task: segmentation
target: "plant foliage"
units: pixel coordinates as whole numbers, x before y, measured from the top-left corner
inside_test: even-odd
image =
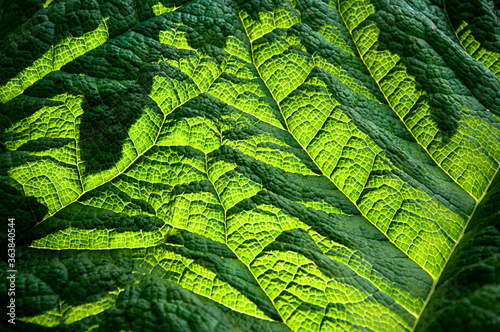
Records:
[[[17,323],[3,326],[20,330],[119,331],[493,331],[500,328],[500,95],[500,6],[496,0],[58,0],[5,1],[0,3],[0,189],[2,221],[16,217]],[[7,264],[2,261],[1,296],[7,301]]]

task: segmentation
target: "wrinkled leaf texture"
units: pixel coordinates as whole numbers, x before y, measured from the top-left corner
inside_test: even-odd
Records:
[[[16,326],[2,320],[5,329],[49,331],[494,331],[500,330],[499,247],[500,175],[500,4],[494,0],[69,0],[1,1],[0,6],[0,190],[2,223],[16,217]],[[7,302],[7,250],[2,251],[2,304]]]

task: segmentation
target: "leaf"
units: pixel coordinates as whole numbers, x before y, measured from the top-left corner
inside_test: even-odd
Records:
[[[500,193],[499,178],[498,174],[492,183],[488,193],[477,207],[476,211],[463,235],[462,239],[454,252],[449,259],[449,263],[444,270],[427,307],[421,316],[417,330],[454,330],[458,331],[477,330],[495,330],[499,327],[498,292],[499,251],[498,242],[500,238],[499,230],[499,215],[498,202]],[[458,320],[449,319],[453,317],[461,317]]]
[[[500,76],[500,48],[498,43],[500,32],[500,26],[498,19],[499,11],[498,4],[493,1],[445,1],[446,9],[450,22],[460,42],[467,52],[490,68],[496,76]]]
[[[473,308],[462,326],[490,328],[498,324],[498,308],[483,311],[497,300],[495,270],[498,171],[500,159],[500,79],[491,64],[468,48],[447,12],[450,8],[422,1],[392,2],[380,0],[351,1],[287,0],[259,1],[200,0],[184,1],[69,1],[51,1],[1,41],[0,108],[2,200],[2,216],[16,219],[18,287],[17,323],[21,329],[231,331],[318,331],[347,330],[400,331],[455,328],[465,302]],[[486,0],[468,25],[484,29],[492,4]],[[468,267],[491,273],[483,279],[465,271]],[[471,280],[471,291],[460,289],[462,280]],[[462,259],[475,252],[482,253],[472,262]],[[12,201],[20,203],[17,211],[8,208]],[[3,295],[9,286],[3,277]]]

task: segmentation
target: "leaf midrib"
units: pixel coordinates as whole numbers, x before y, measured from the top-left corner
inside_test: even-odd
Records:
[[[253,43],[247,31],[242,19],[240,15],[239,16],[240,20],[250,44],[252,64],[256,70],[259,76],[265,87],[270,94],[277,105],[284,122],[287,131],[292,137],[299,147],[300,146],[314,164],[321,172],[322,175],[326,178],[354,205],[364,218],[370,222],[370,224],[377,228],[385,237],[411,260],[417,264],[421,268],[432,276],[428,271],[405,252],[391,239],[376,225],[374,224],[358,206],[356,202],[350,199],[342,189],[337,186],[329,176],[325,174],[323,170],[316,162],[305,148],[306,147],[302,146],[289,128],[282,111],[280,104],[267,85],[259,71],[254,62],[253,47]]]
[[[412,329],[413,332],[418,325],[419,320],[430,300],[435,290],[441,276],[448,262],[466,231],[468,224],[473,217],[478,206],[487,193],[489,188],[500,169],[500,163],[494,174],[480,197],[476,198],[471,194],[446,171],[434,158],[414,135],[407,125],[394,109],[389,100],[383,91],[378,81],[374,79],[380,91],[386,100],[391,109],[398,117],[415,140],[426,152],[435,163],[441,169],[458,185],[468,193],[471,197],[475,199],[476,203],[473,210],[470,215],[454,245],[444,263],[439,273],[436,277],[433,277],[433,284],[419,314],[416,316],[417,318]],[[348,27],[340,9],[340,0],[337,0],[338,12],[349,34],[361,60],[373,79],[373,75],[363,58],[357,44],[352,36],[352,32]],[[448,15],[445,10],[446,15],[449,21]],[[455,33],[455,37],[458,39]]]
[[[253,48],[253,43],[244,24],[238,11],[238,15],[243,28],[244,28],[246,36],[248,39],[250,44],[251,56],[252,63],[265,87],[268,91],[276,103],[279,109],[281,115],[285,124],[287,131],[307,155],[314,164],[321,172],[321,174],[325,177],[337,188],[347,197],[347,195],[339,188],[335,184],[330,177],[325,174],[322,169],[315,161],[310,155],[308,151],[301,145],[297,139],[289,129],[288,124],[283,115],[280,104],[274,96],[264,80],[261,75],[259,69],[255,65],[254,61]],[[377,226],[371,222],[368,218],[361,210],[355,202],[348,198],[355,206],[362,216],[374,226],[394,245],[412,261],[432,276],[431,274],[405,252],[395,243]],[[405,308],[410,314],[417,318],[419,317],[414,313]],[[322,324],[320,324],[318,330],[319,331]],[[326,306],[325,309],[326,312]]]
[[[374,76],[364,60],[363,56],[362,56],[357,44],[354,39],[352,32],[348,27],[340,9],[340,1],[342,0],[337,0],[339,14],[350,36],[358,54],[360,59],[363,63],[371,77],[376,84],[391,110],[396,114],[405,127],[409,133],[420,146],[424,149],[427,154],[444,173],[450,177],[453,181],[456,184],[471,196],[477,202],[478,199],[475,197],[464,188],[462,184],[458,183],[458,181],[451,176],[448,171],[443,168],[437,161],[432,154],[430,154],[426,147],[422,145],[422,143],[415,136],[401,116],[397,113],[386,95],[382,89],[380,85],[379,81],[375,80]],[[354,26],[353,30],[356,28]]]
[[[21,238],[30,232],[37,227],[46,220],[52,217],[65,208],[70,205],[78,201],[82,196],[91,191],[112,181],[119,176],[126,173],[136,162],[139,159],[143,156],[152,148],[156,146],[164,125],[168,116],[176,110],[191,100],[191,98],[187,98],[186,100],[180,103],[169,112],[164,114],[162,122],[158,128],[158,132],[154,142],[141,153],[138,153],[136,157],[121,171],[119,171],[114,175],[107,180],[102,183],[85,190],[82,181],[81,177],[79,179],[82,186],[82,190],[81,194],[72,201],[65,205],[61,204],[61,207],[52,214],[47,214],[42,220],[38,222],[27,232],[21,235],[20,238]],[[208,90],[220,76],[226,70],[224,69],[214,80],[207,89]],[[197,87],[196,83],[194,83],[198,90],[202,93],[200,89]],[[77,168],[79,174],[81,176],[79,167]],[[75,153],[77,153],[78,149],[75,149]],[[79,159],[77,156],[77,166]]]
[[[484,192],[475,205],[474,208],[465,224],[463,229],[450,252],[450,253],[437,277],[435,279],[427,297],[414,325],[411,332],[413,332],[418,325],[419,320],[423,313],[431,298],[434,293],[441,276],[454,252],[461,240],[466,231],[469,224],[475,213],[477,208],[488,192],[489,188],[493,182],[497,175],[500,169],[500,165],[496,170],[491,180],[486,187]]]
[[[77,141],[75,152],[77,157],[76,160],[76,167],[78,172],[80,185],[81,185],[82,191],[74,200],[65,205],[61,204],[61,207],[52,213],[48,213],[43,219],[38,222],[25,233],[19,237],[22,238],[46,220],[52,217],[68,206],[76,202],[85,194],[105,184],[110,182],[122,174],[124,174],[130,167],[134,165],[137,160],[148,152],[152,148],[155,146],[165,123],[167,116],[189,101],[189,98],[174,108],[168,113],[164,114],[162,122],[158,129],[158,133],[152,145],[145,149],[142,153],[138,153],[136,157],[121,171],[118,172],[107,180],[102,183],[92,187],[86,190],[83,184],[79,166],[78,149],[78,143]],[[190,0],[176,8],[170,12],[165,13],[161,15],[169,14],[178,10],[192,2],[194,0]],[[157,16],[154,16],[141,22],[141,21],[126,31],[116,37],[120,36],[130,31],[139,24],[155,18]],[[208,90],[224,71],[223,69],[220,74],[216,77],[212,83],[207,89]],[[114,38],[106,40],[107,43],[114,39]],[[200,91],[199,87],[193,82],[196,87]],[[121,100],[116,107],[118,107],[122,102]],[[32,211],[34,216],[34,212]],[[23,192],[24,194],[24,187]]]
[[[208,180],[211,184],[215,192],[220,205],[224,212],[224,219],[223,221],[225,229],[225,245],[235,256],[239,258],[238,254],[228,245],[227,217],[227,211],[223,204],[219,193],[214,183],[211,179],[209,175],[208,170],[207,153],[203,153],[205,154],[205,169]],[[247,268],[259,286],[270,301],[276,311],[280,317],[283,323],[293,331],[293,330],[286,322],[281,313],[276,306],[276,305],[260,282],[259,280],[252,270],[249,263],[248,265],[240,259],[240,260]]]

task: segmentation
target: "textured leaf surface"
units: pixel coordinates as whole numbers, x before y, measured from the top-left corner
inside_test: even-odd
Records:
[[[451,23],[462,46],[475,58],[482,62],[495,73],[495,75],[500,76],[500,23],[499,19],[500,13],[500,6],[498,2],[493,0],[455,1],[445,1],[446,9]]]
[[[500,80],[493,68],[469,50],[447,18],[446,7],[423,1],[330,1],[308,0],[239,1],[219,0],[167,1],[71,1],[48,1],[33,17],[2,40],[0,51],[1,166],[2,214],[12,216],[11,201],[16,203],[18,241],[19,323],[27,330],[35,328],[89,330],[256,331],[410,330],[440,321],[442,311],[430,311],[437,301],[449,301],[442,290],[462,271],[460,255],[477,250],[478,224],[495,224],[481,212],[498,202],[494,181],[500,163]],[[481,256],[481,264],[490,270],[496,265],[491,257]],[[492,239],[489,252],[496,252],[498,244]],[[492,327],[498,316],[489,315]]]
[[[451,257],[449,265],[445,268],[434,293],[426,309],[421,316],[417,331],[474,331],[495,331],[500,327],[499,306],[500,301],[498,288],[500,283],[498,272],[500,268],[499,258],[500,224],[500,209],[498,203],[500,199],[500,177],[497,175],[488,193],[478,207],[465,232],[462,240]]]

